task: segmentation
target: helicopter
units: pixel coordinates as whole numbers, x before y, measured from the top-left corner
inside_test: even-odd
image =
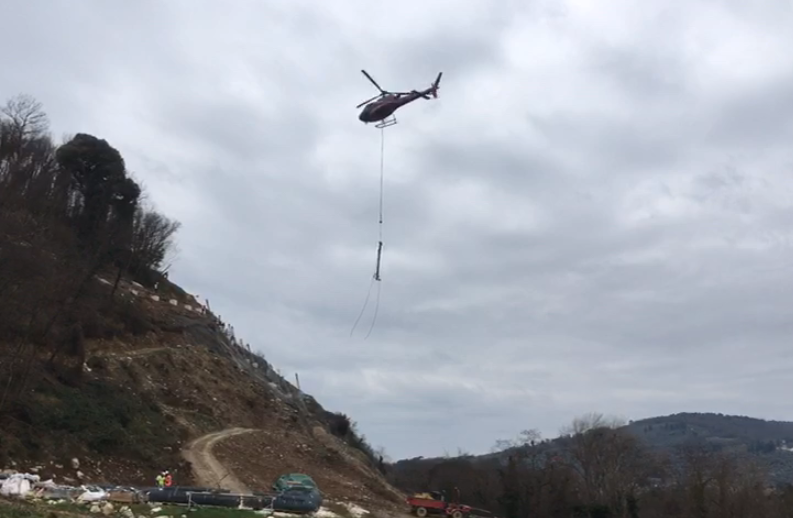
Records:
[[[428,89],[422,91],[400,92],[391,92],[383,90],[378,84],[365,70],[360,70],[374,85],[381,93],[359,104],[356,108],[366,105],[359,115],[359,120],[367,124],[377,122],[375,127],[380,128],[391,126],[397,123],[396,118],[392,115],[397,109],[419,98],[430,99],[429,94],[436,98],[440,80],[442,76],[442,72],[439,73],[436,79]]]

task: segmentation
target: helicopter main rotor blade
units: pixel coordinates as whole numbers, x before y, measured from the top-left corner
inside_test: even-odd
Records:
[[[356,106],[356,108],[360,108],[360,107],[365,105],[374,100],[382,96],[382,94],[378,94],[367,100],[363,102]]]
[[[361,71],[376,87],[381,93],[386,93],[379,85],[365,70],[361,70]]]

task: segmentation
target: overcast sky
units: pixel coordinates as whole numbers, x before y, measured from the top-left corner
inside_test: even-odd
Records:
[[[55,136],[86,131],[116,146],[159,210],[183,223],[171,280],[209,300],[213,309],[290,378],[298,371],[303,388],[328,408],[349,413],[371,441],[394,457],[488,451],[495,441],[534,427],[550,438],[577,415],[595,410],[632,419],[682,411],[711,411],[792,420],[793,234],[793,8],[789,1],[466,0],[379,2],[360,0],[236,0],[36,1],[0,1],[1,96],[30,93],[44,104]],[[380,131],[359,121],[355,105],[378,92],[359,71],[364,67],[386,90],[426,89],[439,71],[445,72],[437,101],[418,101],[397,111],[398,124],[385,130],[385,224],[379,314],[368,339],[378,284],[354,335],[349,337],[374,272],[378,234]]]

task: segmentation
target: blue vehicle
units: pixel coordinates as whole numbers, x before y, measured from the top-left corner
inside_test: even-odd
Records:
[[[273,483],[272,488],[277,494],[273,500],[272,505],[273,510],[278,511],[305,512],[307,513],[314,512],[319,509],[323,502],[323,497],[316,483],[310,476],[299,473],[283,474]]]

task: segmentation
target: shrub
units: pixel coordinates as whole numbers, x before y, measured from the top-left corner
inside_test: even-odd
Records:
[[[352,429],[352,422],[348,416],[340,412],[332,413],[328,416],[328,423],[330,432],[336,436],[343,439],[347,439],[348,435]]]

